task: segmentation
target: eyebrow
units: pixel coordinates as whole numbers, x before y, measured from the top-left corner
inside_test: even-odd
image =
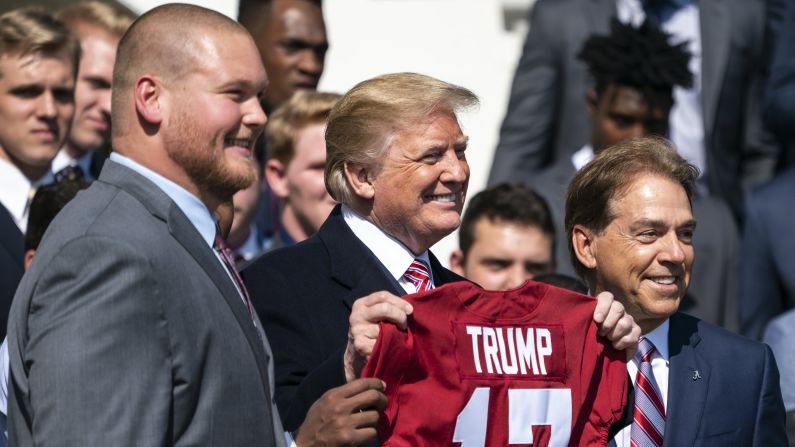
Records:
[[[468,145],[469,137],[465,135],[463,135],[457,139],[454,143],[454,146],[466,146]]]
[[[656,228],[669,226],[666,222],[658,219],[648,219],[644,218],[636,221],[631,225],[630,229],[636,229],[639,227],[654,227]],[[682,224],[677,226],[679,228],[686,227],[690,227],[695,228],[697,224],[696,219],[690,219]]]

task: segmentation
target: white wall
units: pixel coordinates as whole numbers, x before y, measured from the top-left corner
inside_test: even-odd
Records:
[[[463,131],[471,137],[467,157],[471,168],[469,197],[484,188],[498,137],[499,127],[506,109],[511,80],[520,52],[526,26],[506,19],[506,11],[512,17],[522,17],[532,0],[324,0],[323,5],[330,44],[325,71],[319,86],[321,90],[343,93],[358,82],[384,73],[410,71],[422,73],[469,88],[481,98],[479,109],[460,116]],[[450,252],[457,247],[457,237],[453,233],[434,247],[434,252],[444,264],[448,263]],[[236,16],[237,2],[203,0],[189,2],[215,9],[231,17]],[[141,12],[164,2],[153,0],[129,1],[129,7]]]

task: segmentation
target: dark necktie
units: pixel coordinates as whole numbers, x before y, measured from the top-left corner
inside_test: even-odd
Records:
[[[639,344],[639,349],[635,357],[638,362],[638,370],[635,385],[636,394],[635,399],[634,419],[631,428],[631,447],[662,447],[665,425],[665,409],[661,393],[654,376],[651,364],[651,358],[656,349],[648,339],[641,337]]]
[[[242,280],[237,271],[235,265],[234,256],[232,252],[221,235],[220,231],[217,227],[215,237],[214,248],[219,254],[227,270],[234,281],[244,301],[248,311],[252,319],[255,323],[254,314],[249,295]]]
[[[55,173],[54,178],[56,182],[80,180],[84,179],[84,172],[80,166],[76,166],[69,165]]]

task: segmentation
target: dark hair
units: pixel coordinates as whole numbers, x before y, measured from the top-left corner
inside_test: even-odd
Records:
[[[465,260],[471,247],[474,243],[474,227],[481,219],[486,218],[493,222],[497,221],[537,227],[552,240],[552,253],[555,254],[555,244],[554,227],[549,207],[544,198],[529,187],[522,183],[502,183],[480,192],[471,199],[463,215],[461,226],[459,232],[459,245]]]
[[[89,186],[87,182],[79,178],[66,180],[43,186],[38,188],[31,202],[27,230],[25,236],[25,250],[36,250],[38,247],[45,232],[55,217],[65,206],[70,201],[76,196],[78,192]]]
[[[667,104],[668,108],[672,103],[673,87],[677,85],[685,87],[692,86],[693,76],[688,67],[690,54],[686,49],[686,42],[675,45],[669,43],[670,36],[658,27],[646,21],[638,28],[614,19],[610,22],[610,35],[592,35],[587,39],[577,57],[586,64],[595,84],[596,93],[601,96],[608,86],[616,84],[631,87],[640,91],[649,103],[657,105]]]
[[[240,0],[238,6],[238,22],[242,25],[254,36],[258,35],[270,14],[270,8],[275,0]],[[315,5],[322,8],[322,0],[301,0]]]
[[[576,271],[581,277],[586,279],[587,268],[579,262],[572,246],[572,232],[575,225],[581,225],[596,233],[601,233],[615,217],[611,204],[612,199],[621,193],[634,182],[639,175],[645,174],[658,175],[669,179],[683,187],[689,200],[692,198],[699,170],[680,156],[668,141],[660,137],[644,137],[621,142],[602,151],[575,175],[567,190],[565,209],[565,228],[571,260]]]

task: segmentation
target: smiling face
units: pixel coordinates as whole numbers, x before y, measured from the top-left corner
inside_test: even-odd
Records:
[[[36,180],[48,172],[52,160],[63,143],[74,112],[74,66],[66,55],[46,55],[38,53],[23,55],[11,52],[0,55],[0,157],[14,164],[31,180]]]
[[[643,333],[647,333],[655,328],[676,311],[689,283],[694,257],[692,240],[695,224],[686,192],[680,185],[667,178],[657,175],[641,173],[628,187],[624,193],[611,199],[610,210],[615,217],[600,234],[590,234],[590,245],[583,253],[578,252],[577,257],[593,274],[594,294],[606,290],[612,292],[639,324]]]
[[[202,62],[174,86],[174,91],[170,92],[173,110],[166,125],[164,141],[168,154],[185,172],[197,189],[218,199],[227,200],[235,192],[248,186],[256,179],[256,169],[252,161],[253,144],[262,131],[267,119],[259,103],[259,96],[267,85],[267,78],[263,68],[256,58],[256,48],[248,36],[242,33],[212,34],[202,41],[200,54],[195,57]]]
[[[467,140],[462,133],[455,116],[449,112],[440,111],[432,114],[421,122],[395,134],[379,169],[369,173],[373,193],[370,220],[379,227],[399,240],[417,255],[421,253],[453,231],[460,225],[460,219],[469,179],[469,168],[465,156]]]
[[[268,24],[255,36],[262,60],[266,68],[271,83],[264,98],[270,111],[287,100],[297,90],[315,90],[323,71],[325,56],[328,46],[324,21],[320,7],[312,2],[301,0],[277,0],[272,3],[268,18]]]
[[[111,86],[115,54],[119,39],[108,32],[84,24],[80,37],[81,49],[81,55],[75,92],[75,114],[68,141],[70,149],[74,151],[74,155],[78,156],[101,147],[107,142],[110,136],[110,118]]]

